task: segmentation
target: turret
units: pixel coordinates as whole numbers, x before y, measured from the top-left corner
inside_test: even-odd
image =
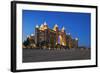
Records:
[[[65,32],[65,28],[63,27],[61,30],[61,32]]]
[[[43,30],[44,28],[44,30],[48,29],[47,23],[45,21],[44,24]]]
[[[48,25],[47,24],[45,20],[44,25]]]
[[[58,31],[58,26],[59,25],[55,24],[53,29],[54,31]]]

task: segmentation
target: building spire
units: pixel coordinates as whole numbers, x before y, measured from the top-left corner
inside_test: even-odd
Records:
[[[58,25],[56,23],[54,27],[58,27]]]
[[[43,24],[41,24],[40,28],[44,27],[43,26]]]
[[[64,25],[62,29],[63,30],[65,30]]]
[[[45,20],[44,25],[48,25],[47,24]]]
[[[65,32],[65,29],[63,25],[63,28],[60,30],[63,32]]]
[[[56,31],[57,31],[58,27],[57,23],[56,25],[55,23],[53,30]]]

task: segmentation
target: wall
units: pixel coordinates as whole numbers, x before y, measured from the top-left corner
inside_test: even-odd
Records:
[[[10,52],[11,54],[10,49],[10,1],[12,0],[1,0],[0,3],[0,73],[11,73],[10,70]],[[86,68],[82,69],[84,68],[78,69],[72,69],[58,70],[45,71],[41,71],[35,72],[33,73],[70,73],[68,72],[73,73],[94,73],[94,72],[98,73],[100,72],[100,68],[99,70],[100,67],[97,68]],[[74,4],[78,3],[79,4],[94,5],[98,5],[100,7],[100,0],[39,0],[37,1],[43,2],[45,1],[46,2],[65,3],[70,4],[70,3]],[[100,50],[98,47],[98,52],[99,50],[98,55],[100,56]],[[100,13],[100,10],[99,8],[99,12],[98,13]],[[99,20],[100,18],[98,16],[98,19]],[[100,57],[97,59],[99,59],[100,62]],[[38,0],[34,0],[32,1],[36,1]],[[99,32],[99,36],[100,38],[100,34]],[[97,15],[100,16],[100,14],[99,15]],[[99,30],[100,32],[100,29]],[[100,44],[100,41],[99,42]]]

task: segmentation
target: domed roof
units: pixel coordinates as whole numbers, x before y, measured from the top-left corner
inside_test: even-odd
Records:
[[[78,40],[78,38],[75,38],[75,40]]]
[[[31,34],[31,36],[34,36],[34,34]]]
[[[37,26],[36,24],[36,28],[39,28],[38,24]]]

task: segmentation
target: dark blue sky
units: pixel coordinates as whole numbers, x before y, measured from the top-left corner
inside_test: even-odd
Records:
[[[91,22],[90,24],[91,20],[91,14],[89,13],[84,13],[68,12],[59,12],[47,11],[43,11],[27,10],[23,10],[22,14],[22,18],[23,32],[22,31],[23,35],[23,40],[27,37],[25,36],[32,34],[30,33],[34,33],[35,27],[37,24],[40,25],[44,23],[46,20],[46,22],[51,29],[54,27],[54,24],[58,24],[59,29],[60,29],[64,26],[66,30],[67,33],[71,33],[72,38],[74,38],[78,37],[79,39],[79,46],[83,46],[90,47],[91,40],[90,39],[91,35],[90,30],[91,30],[90,26],[91,28]]]

